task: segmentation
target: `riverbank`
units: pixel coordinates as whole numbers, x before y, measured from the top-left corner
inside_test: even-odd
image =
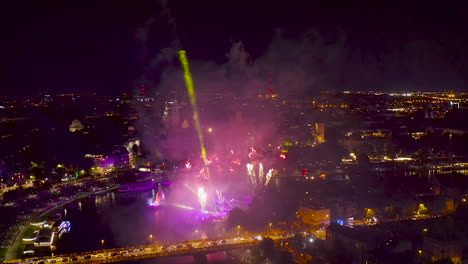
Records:
[[[55,204],[44,209],[34,217],[31,217],[31,220],[19,226],[19,229],[15,238],[6,251],[5,256],[5,260],[9,260],[19,258],[20,248],[23,245],[22,240],[27,230],[30,225],[30,222],[47,220],[50,216],[54,215],[68,205],[79,200],[95,195],[103,194],[110,191],[117,190],[121,185],[113,185],[115,186],[105,188],[95,192],[83,193],[74,198],[69,199]]]

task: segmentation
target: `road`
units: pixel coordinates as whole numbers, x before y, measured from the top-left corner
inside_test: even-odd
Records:
[[[213,252],[228,250],[253,246],[259,244],[264,234],[251,234],[247,236],[239,236],[213,240],[196,240],[188,241],[167,245],[154,244],[123,248],[119,248],[66,255],[59,255],[51,257],[35,258],[20,260],[10,260],[3,263],[34,263],[38,264],[53,263],[108,263],[141,259],[152,258],[178,256],[200,254],[207,254]],[[292,238],[295,234],[280,234],[268,234],[268,237],[274,240],[288,239]]]

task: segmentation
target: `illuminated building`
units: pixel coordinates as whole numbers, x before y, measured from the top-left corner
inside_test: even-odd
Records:
[[[181,121],[179,107],[177,100],[173,100],[175,101],[171,101],[165,102],[165,109],[163,115],[163,122],[164,130],[165,134],[174,129],[182,128],[181,127]]]
[[[133,168],[136,166],[137,156],[140,156],[141,154],[140,140],[136,139],[138,140],[134,140],[127,142],[127,144],[125,146],[126,149],[129,154],[129,162],[131,167]]]
[[[44,96],[41,101],[42,104],[49,104],[53,102],[53,97],[52,99],[51,95],[44,95]]]
[[[92,158],[94,165],[92,169],[96,172],[103,173],[108,172],[112,170],[116,167],[125,167],[130,165],[130,157],[129,159],[130,154],[124,147],[119,150],[114,150],[111,154],[107,155],[98,155],[86,154],[84,158]]]
[[[336,224],[331,224],[326,230],[326,240],[325,245],[332,250],[338,243],[342,245],[347,254],[351,258],[350,263],[367,263],[368,256],[369,252],[379,247],[383,242],[388,241],[388,232],[366,229],[368,228],[352,228]]]
[[[77,119],[73,120],[71,125],[69,127],[69,131],[71,132],[75,132],[80,131],[84,129],[84,127],[81,122]]]
[[[42,227],[37,234],[36,239],[34,245],[37,246],[52,246],[54,242],[55,236],[56,233],[50,228],[46,227]]]
[[[460,107],[460,102],[454,102],[450,101],[450,108],[453,109],[459,109]]]
[[[411,137],[414,139],[418,140],[422,138],[422,137],[427,135],[426,132],[413,132],[412,134],[411,132]]]
[[[358,152],[365,153],[369,155],[379,156],[380,155],[388,155],[395,148],[394,141],[391,136],[391,132],[389,130],[381,129],[376,129],[374,130],[362,130],[350,131],[346,133],[345,139],[341,141],[344,148],[350,153],[354,152]]]
[[[451,137],[454,135],[462,135],[468,132],[468,131],[464,130],[453,129],[438,127],[427,127],[425,133],[426,135],[430,133],[434,133],[437,131],[442,131],[442,133],[448,133],[450,136]]]
[[[330,209],[326,208],[321,208],[313,209],[305,206],[301,206],[298,211],[298,214],[302,221],[303,222],[310,225],[317,226],[328,226],[330,223]]]
[[[1,174],[0,175],[0,182],[9,185],[14,185],[21,184],[25,183],[28,179],[24,172],[22,171],[8,171]]]
[[[316,142],[320,144],[325,142],[325,124],[323,123],[315,123],[314,130],[314,135]]]
[[[452,237],[452,238],[448,236],[435,238],[428,235],[424,236],[423,248],[421,253],[423,262],[428,263],[432,263],[442,259],[449,259],[455,264],[461,264],[462,250],[462,242]]]
[[[35,247],[34,244],[26,244],[23,250],[23,255],[32,255],[36,252],[34,252]]]

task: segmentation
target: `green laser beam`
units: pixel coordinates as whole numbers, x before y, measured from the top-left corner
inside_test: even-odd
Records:
[[[202,158],[204,162],[205,166],[207,166],[208,162],[206,149],[204,145],[204,141],[202,129],[200,123],[199,115],[196,98],[195,89],[192,76],[190,69],[188,58],[185,50],[181,50],[177,53],[179,54],[179,59],[182,65],[184,73],[184,77],[187,88],[188,93],[193,110],[193,117],[200,144]],[[208,174],[208,168],[206,168],[207,172]]]

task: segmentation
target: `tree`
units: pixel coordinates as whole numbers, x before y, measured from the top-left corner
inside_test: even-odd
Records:
[[[235,207],[230,211],[228,215],[227,224],[228,228],[233,228],[240,225],[243,226],[247,215],[246,214],[243,210],[238,207]]]
[[[441,259],[433,263],[436,264],[456,264],[449,258],[443,258],[445,259]]]
[[[51,178],[56,182],[60,181],[63,177],[65,177],[67,170],[65,166],[61,164],[59,164],[55,169],[52,177]]]
[[[115,182],[121,184],[130,183],[136,181],[137,178],[135,173],[133,173],[127,170],[123,171],[118,171],[115,176]]]
[[[421,160],[426,159],[428,155],[427,151],[421,148],[414,154],[415,158],[417,158]]]
[[[388,219],[392,219],[397,218],[401,215],[401,208],[394,205],[389,206],[385,207],[383,214],[384,218]]]
[[[352,257],[350,253],[347,250],[343,243],[339,240],[335,240],[333,244],[333,246],[327,253],[327,258],[330,262],[328,263],[337,264],[351,264],[352,262]]]
[[[42,182],[39,180],[34,180],[33,183],[33,187],[35,188],[39,188],[41,186]]]
[[[52,188],[52,183],[48,181],[44,181],[39,187],[38,185],[38,190],[42,191],[46,191],[50,190],[51,186]]]
[[[279,259],[279,263],[284,264],[291,264],[295,263],[294,260],[292,253],[286,251],[282,251],[280,254]]]
[[[420,203],[417,207],[415,211],[415,214],[420,215],[424,215],[429,213],[429,210],[427,206],[426,206],[422,203]]]
[[[263,252],[263,256],[268,259],[273,259],[274,255],[274,243],[273,239],[267,237],[263,239],[259,245],[259,249]]]
[[[75,194],[79,191],[79,187],[72,185],[69,185],[62,187],[61,192],[66,195],[69,196],[71,196]]]
[[[3,197],[3,202],[7,203],[10,202],[18,200],[20,198],[25,196],[26,194],[26,193],[22,187],[22,186],[19,187],[13,190],[11,190],[5,193]]]
[[[377,214],[375,210],[371,208],[366,208],[366,217],[364,217],[368,220],[372,219],[372,218],[376,217]]]
[[[33,175],[36,180],[39,179],[44,179],[44,171],[45,173],[43,166],[39,164],[34,162],[31,162],[31,170]]]

